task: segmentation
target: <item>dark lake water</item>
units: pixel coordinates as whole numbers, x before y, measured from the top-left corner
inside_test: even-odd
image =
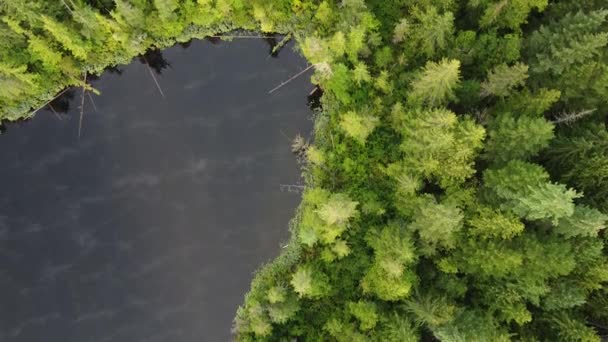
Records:
[[[90,82],[103,95],[93,96],[96,110],[87,95],[80,139],[78,133],[80,90],[71,91],[52,105],[56,112],[42,110],[30,121],[9,125],[0,138],[0,167],[0,341],[64,342],[115,341],[229,341],[232,319],[249,286],[254,270],[280,253],[280,243],[288,238],[287,226],[301,195],[283,190],[279,185],[300,183],[300,171],[289,146],[295,134],[309,135],[312,124],[306,98],[312,87],[305,75],[270,95],[266,92],[304,68],[307,63],[287,46],[276,58],[269,56],[270,46],[265,40],[245,39],[226,43],[195,41],[187,48],[177,45],[158,54],[150,54],[145,59],[162,72],[156,76],[166,97],[161,97],[146,65],[137,60]]]

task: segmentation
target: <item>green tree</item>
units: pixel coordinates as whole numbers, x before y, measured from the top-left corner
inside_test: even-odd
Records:
[[[604,211],[608,211],[608,132],[603,124],[589,124],[574,129],[569,133],[561,134],[555,139],[546,154],[548,168],[553,175],[563,182],[584,192],[585,196],[582,200],[587,203],[595,206]]]
[[[523,86],[528,76],[528,66],[520,63],[518,63],[512,66],[509,66],[505,64],[501,64],[488,73],[487,81],[483,82],[481,86],[482,92],[482,96],[494,95],[500,97],[505,97],[509,95],[514,88]]]
[[[527,18],[532,10],[542,11],[548,6],[548,0],[470,0],[468,5],[483,9],[483,13],[479,22],[481,27],[494,26],[508,28],[515,30],[519,29],[520,25],[527,23]]]
[[[535,118],[526,116],[516,117],[509,113],[502,113],[495,119],[490,124],[488,128],[488,138],[485,148],[485,157],[497,164],[503,164],[514,159],[527,159],[534,156],[539,152],[549,146],[549,144],[553,137],[554,125],[542,117]]]
[[[474,173],[473,164],[475,156],[481,147],[485,134],[484,129],[468,118],[459,120],[455,114],[445,109],[435,109],[431,110],[411,110],[400,114],[393,120],[403,123],[403,127],[397,127],[400,131],[402,136],[401,149],[403,153],[403,158],[400,163],[402,172],[410,176],[436,181],[444,188],[462,183]]]
[[[406,234],[403,228],[396,224],[392,224],[377,231],[370,231],[366,239],[367,243],[374,251],[374,260],[372,265],[368,270],[361,282],[364,292],[373,294],[379,298],[389,301],[399,300],[407,297],[416,281],[412,271],[407,269],[416,261],[415,249],[411,237]]]
[[[365,115],[359,114],[353,111],[350,111],[342,115],[340,123],[340,127],[343,129],[346,134],[361,144],[364,144],[366,139],[372,132],[378,123],[378,118],[370,115]]]
[[[604,10],[587,13],[579,12],[575,14],[570,13],[560,19],[540,28],[530,36],[528,44],[529,48],[528,53],[531,59],[531,72],[540,73],[548,72],[554,75],[558,75],[575,65],[598,59],[604,53],[603,49],[608,43],[608,32],[601,32],[602,26],[605,22],[608,15],[608,10]]]
[[[349,302],[347,307],[349,312],[360,322],[359,329],[363,331],[367,331],[375,327],[379,319],[376,306],[373,302],[361,301],[356,302]]]
[[[448,60],[444,59],[437,63],[430,61],[426,64],[421,73],[412,83],[412,88],[408,95],[408,100],[411,104],[418,105],[427,105],[432,107],[436,107],[445,104],[450,100],[454,99],[454,92],[460,83],[460,62],[457,60]]]
[[[554,184],[549,181],[549,176],[543,168],[534,164],[513,160],[500,169],[489,169],[484,174],[485,187],[489,190],[493,200],[497,200],[501,207],[506,210],[510,210],[520,217],[530,220],[549,220],[553,225],[557,225],[559,219],[571,216],[574,212],[574,199],[580,197],[578,193],[561,184]]]
[[[597,237],[598,233],[606,227],[606,221],[608,220],[608,216],[593,208],[586,206],[576,206],[573,215],[571,216],[560,219],[559,223],[555,228],[557,232],[567,237],[582,236]]]
[[[532,34],[529,38],[527,51],[531,73],[533,74],[533,84],[549,83],[562,92],[562,101],[569,101],[570,106],[597,106],[604,103],[603,99],[608,95],[608,88],[605,83],[608,78],[607,52],[608,34],[605,24],[608,14],[608,10],[598,10],[587,13],[579,12],[575,14],[570,13],[551,21]]]
[[[413,17],[416,21],[416,24],[410,35],[410,39],[417,43],[418,47],[424,56],[429,57],[437,56],[440,52],[446,49],[454,31],[454,16],[451,12],[447,12],[440,14],[436,7],[430,6],[423,10],[414,10]]]
[[[318,269],[310,265],[300,265],[292,275],[290,283],[300,298],[320,298],[327,295],[330,289],[327,276]]]
[[[441,249],[451,249],[455,247],[456,239],[456,235],[462,228],[463,214],[460,209],[455,206],[447,204],[437,203],[431,198],[426,198],[417,209],[413,217],[409,228],[417,232],[419,236],[422,245],[420,249],[422,254],[427,255],[432,255]]]
[[[43,15],[41,18],[45,30],[67,50],[71,52],[73,56],[81,60],[85,60],[87,57],[87,47],[79,33],[75,32],[74,30],[50,17]]]

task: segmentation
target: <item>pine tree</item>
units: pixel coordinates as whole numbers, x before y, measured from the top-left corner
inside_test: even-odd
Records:
[[[488,130],[488,138],[485,148],[485,157],[496,164],[503,164],[514,159],[527,159],[534,156],[539,152],[549,146],[549,144],[553,136],[554,125],[542,117],[533,118],[526,116],[517,118],[513,115],[509,113],[503,113],[490,123]]]
[[[86,60],[88,55],[87,46],[82,39],[79,33],[75,32],[74,30],[50,17],[43,15],[41,18],[45,30],[67,50],[70,51],[73,56],[81,60]]]
[[[370,115],[365,115],[359,114],[353,111],[350,111],[342,115],[341,119],[340,126],[345,132],[349,136],[361,144],[365,144],[365,141],[372,132],[378,123],[378,118]]]
[[[412,271],[407,268],[414,263],[416,259],[415,249],[411,239],[400,226],[396,224],[392,224],[377,231],[371,231],[366,239],[368,244],[374,251],[374,260],[372,265],[367,271],[361,282],[361,285],[365,293],[370,293],[384,300],[391,301],[399,300],[407,297],[416,281]]]
[[[604,53],[604,48],[608,43],[608,32],[601,32],[602,26],[605,22],[608,15],[608,10],[603,10],[587,13],[579,12],[575,14],[569,14],[541,28],[530,36],[528,53],[531,59],[531,72],[540,73],[548,72],[554,75],[559,75],[571,67],[590,61],[595,60]]]
[[[473,162],[477,152],[481,148],[485,133],[484,129],[480,126],[476,125],[469,119],[458,120],[455,114],[445,109],[437,109],[433,110],[421,111],[414,110],[404,113],[404,117],[400,119],[404,124],[400,131],[402,135],[401,149],[403,152],[402,171],[411,176],[435,181],[445,188],[462,183],[474,173]]]
[[[533,84],[537,87],[541,84],[546,83],[562,92],[562,102],[567,102],[569,108],[577,109],[586,108],[596,108],[605,104],[604,100],[608,94],[607,82],[608,78],[608,67],[607,58],[608,32],[605,25],[608,14],[608,10],[598,10],[587,13],[579,12],[575,14],[570,13],[556,18],[532,34],[528,40],[528,55]]]
[[[460,62],[457,60],[448,60],[444,59],[437,63],[430,61],[426,64],[422,72],[412,83],[412,89],[408,95],[408,100],[411,104],[418,105],[427,105],[433,107],[441,106],[454,98],[454,92],[460,82]]]
[[[484,9],[483,14],[480,19],[480,26],[483,27],[493,26],[509,28],[515,30],[519,29],[520,25],[527,23],[527,18],[532,10],[544,11],[548,4],[548,0],[473,0],[468,3],[475,7],[480,7]]]
[[[549,182],[549,176],[542,167],[529,163],[513,160],[500,169],[489,169],[484,174],[484,184],[491,191],[492,200],[496,200],[501,208],[511,211],[520,217],[530,220],[547,220],[555,226],[561,218],[572,216],[574,212],[574,199],[580,197],[578,193],[561,184],[556,184]]]
[[[550,172],[561,181],[584,192],[585,196],[582,200],[587,203],[595,206],[604,211],[608,210],[608,132],[603,124],[589,124],[573,130],[570,134],[563,134],[556,138],[547,152],[548,165]]]
[[[412,221],[409,228],[417,232],[420,238],[422,245],[420,249],[424,255],[434,255],[438,250],[445,249],[451,249],[455,247],[456,239],[456,235],[462,228],[463,215],[460,209],[452,205],[437,203],[432,199],[423,201],[413,216]]]
[[[524,85],[527,78],[528,66],[521,63],[518,63],[510,67],[504,64],[498,66],[488,73],[487,81],[483,82],[481,86],[482,90],[482,96],[494,95],[500,97],[505,97],[509,95],[513,88],[519,87]]]
[[[437,56],[442,51],[446,49],[454,32],[454,14],[448,11],[440,15],[437,8],[432,5],[423,10],[415,9],[413,12],[413,17],[416,21],[416,24],[409,36],[413,44],[408,44],[408,47],[415,48],[427,58]]]
[[[599,232],[606,227],[606,221],[608,220],[608,216],[595,209],[585,206],[576,206],[573,215],[571,216],[560,219],[559,223],[555,228],[557,232],[567,237],[580,236],[597,237]]]

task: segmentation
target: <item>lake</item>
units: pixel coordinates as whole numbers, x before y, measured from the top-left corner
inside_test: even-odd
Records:
[[[279,254],[282,242],[288,241],[288,224],[300,200],[300,193],[287,191],[281,184],[301,184],[300,168],[290,150],[291,140],[298,134],[309,138],[312,126],[308,95],[313,88],[306,74],[269,95],[268,91],[308,66],[288,43],[276,57],[270,55],[272,41],[260,39],[237,39],[231,42],[195,41],[136,59],[129,65],[108,70],[100,77],[89,81],[102,95],[86,95],[79,138],[81,89],[71,89],[30,120],[8,125],[0,138],[0,176],[3,184],[0,200],[0,341],[23,341],[126,341],[230,341],[232,320],[256,269]],[[150,74],[154,74],[164,98]]]

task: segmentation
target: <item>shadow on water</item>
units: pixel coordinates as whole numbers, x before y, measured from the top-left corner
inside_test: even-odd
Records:
[[[48,109],[49,109],[55,113],[60,113],[64,114],[69,112],[70,108],[70,105],[73,101],[75,97],[77,89],[71,88],[64,92],[64,93],[57,97],[47,105]]]
[[[0,303],[0,342],[59,341],[63,342],[208,341],[229,341],[233,316],[250,284],[254,270],[280,253],[280,242],[288,239],[287,225],[300,199],[298,194],[281,190],[281,184],[300,184],[300,171],[290,149],[290,140],[298,134],[309,135],[312,127],[308,102],[317,103],[318,90],[307,100],[311,87],[306,77],[299,78],[269,96],[268,91],[303,68],[305,61],[289,49],[278,58],[268,59],[266,42],[261,39],[241,39],[230,43],[202,41],[145,54],[151,68],[160,74],[165,97],[160,96],[146,66],[138,62],[108,70],[98,79],[90,78],[91,85],[102,93],[95,97],[96,109],[85,100],[82,136],[78,138],[81,88],[70,89],[51,103],[60,121],[48,106],[30,120],[8,125],[8,130],[0,136],[0,178],[4,181],[0,198]]]
[[[280,51],[280,49],[275,49],[280,41],[277,41],[276,37],[272,37],[268,38],[265,38],[264,40],[269,46],[269,55],[274,58],[278,57],[278,55]]]
[[[156,73],[160,75],[164,69],[171,67],[171,64],[164,58],[161,50],[157,49],[150,49],[142,56],[137,57],[141,64],[146,64],[152,68]]]

